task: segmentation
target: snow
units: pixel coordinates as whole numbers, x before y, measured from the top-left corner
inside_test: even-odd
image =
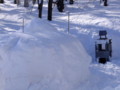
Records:
[[[68,5],[68,2],[65,3],[65,9],[63,13],[59,13],[55,5],[53,8],[53,21],[46,21],[47,15],[47,1],[44,1],[43,14],[43,18],[41,19],[35,18],[38,16],[37,11],[37,5],[27,8],[23,8],[22,5],[20,6],[13,5],[11,0],[6,0],[4,4],[0,4],[0,90],[119,90],[120,88],[120,76],[119,78],[120,72],[120,50],[119,46],[120,46],[119,40],[120,32],[120,4],[119,0],[108,0],[108,6],[104,8],[103,3],[99,5],[99,0],[76,0],[74,5]],[[111,62],[107,62],[105,65],[95,62],[95,52],[94,48],[95,42],[99,37],[98,34],[100,30],[106,30],[108,33],[107,37],[112,40],[113,55],[111,59]],[[70,14],[70,30],[68,34],[68,11]],[[24,24],[22,23],[24,19]]]
[[[24,33],[20,32],[13,33],[4,35],[0,37],[0,39],[4,39],[4,44],[2,41],[1,51],[2,51],[0,55],[1,57],[2,69],[1,73],[4,75],[1,78],[2,82],[0,82],[1,87],[0,88],[2,90],[41,90],[39,89],[46,90],[73,90],[77,84],[82,82],[88,78],[90,72],[89,71],[89,66],[91,59],[91,58],[87,53],[82,45],[76,38],[66,34],[59,32],[58,31],[43,20],[33,19],[25,28]],[[6,66],[8,67],[3,67]]]

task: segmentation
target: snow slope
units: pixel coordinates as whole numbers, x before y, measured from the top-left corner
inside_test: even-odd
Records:
[[[0,38],[1,40],[0,45],[0,58],[1,56],[0,65],[0,86],[0,90],[73,90],[78,87],[78,83],[81,83],[88,78],[89,74],[89,66],[91,59],[90,57],[85,50],[80,42],[75,38],[71,36],[57,31],[51,26],[46,22],[43,20],[33,19],[25,28],[25,32],[23,33],[18,32],[9,34],[3,34]]]
[[[120,71],[120,47],[119,49],[120,44],[119,40],[120,32],[120,0],[108,0],[109,6],[105,7],[99,4],[99,0],[76,0],[75,5],[68,5],[68,2],[66,2],[65,10],[63,13],[59,13],[55,7],[53,7],[53,21],[49,22],[45,22],[46,24],[40,22],[46,28],[37,29],[41,24],[34,24],[35,22],[40,23],[35,20],[26,26],[25,31],[23,28],[23,17],[25,21],[25,24],[29,22],[33,18],[37,16],[37,4],[33,8],[31,13],[31,10],[22,8],[21,6],[17,7],[16,5],[13,5],[11,0],[6,0],[6,3],[4,5],[0,4],[0,33],[1,57],[1,61],[0,66],[1,76],[0,78],[1,82],[0,87],[4,89],[5,82],[10,85],[11,88],[15,86],[14,81],[12,81],[14,83],[9,84],[9,80],[11,82],[11,78],[4,79],[4,77],[9,77],[5,73],[11,72],[11,68],[13,69],[13,72],[16,71],[18,72],[17,76],[24,71],[22,78],[17,81],[25,82],[23,86],[16,86],[21,88],[23,87],[27,88],[31,90],[37,90],[42,87],[42,90],[50,88],[53,90],[57,88],[59,90],[69,89],[78,90],[120,90],[120,77],[119,79]],[[74,52],[73,47],[74,45],[79,52],[82,53],[72,42],[75,41],[78,45],[78,40],[79,40],[84,47],[85,51],[92,57],[92,60],[96,60],[94,58],[95,54],[94,53],[94,48],[95,40],[100,37],[98,35],[99,30],[107,30],[108,34],[108,38],[112,38],[113,52],[113,57],[111,58],[111,62],[106,63],[108,64],[103,65],[96,63],[91,63],[89,70],[86,75],[90,72],[90,76],[84,76],[85,80],[81,79],[83,75],[79,76],[79,74],[82,70],[81,66],[83,67],[78,61],[74,63],[71,59],[75,57],[73,55],[71,58],[71,53],[68,53],[69,50],[77,55],[81,55],[85,54],[87,53],[80,54]],[[29,78],[23,79],[26,76],[31,76],[31,72],[35,72],[38,76],[40,74],[36,72],[36,68],[40,62],[32,63],[31,59],[33,59],[32,55],[34,55],[36,60],[40,55],[35,52],[39,52],[43,58],[51,59],[46,57],[47,54],[48,57],[52,56],[52,62],[46,61],[52,63],[56,63],[53,57],[58,58],[61,62],[62,66],[57,64],[55,69],[56,77],[51,77],[54,73],[51,75],[47,75],[51,73],[50,72],[45,76],[49,77],[46,80],[46,77],[41,80],[37,80],[38,78],[33,79]],[[53,28],[47,25],[49,23],[54,27],[60,32],[68,32],[68,10],[70,13],[70,30],[69,34],[79,39],[77,40],[77,41],[67,35],[61,34],[55,31],[52,32],[47,29]],[[47,17],[47,1],[45,1],[43,11],[43,22]],[[77,74],[72,73],[71,77],[68,77],[70,72],[69,68],[72,68],[74,72],[78,71],[78,77]],[[60,60],[64,58],[58,57],[58,54],[64,56],[69,56],[64,62]],[[23,67],[24,69],[16,70],[11,67],[15,67],[19,64],[19,68]],[[43,47],[46,52],[42,50],[43,54],[42,54],[40,49],[38,49],[39,47]],[[17,62],[17,58],[19,60],[24,59],[26,58],[25,62],[21,61]],[[50,68],[45,68],[52,72],[54,71]],[[26,73],[26,70],[31,71],[30,73]],[[2,62],[3,56],[5,61],[6,62]],[[14,73],[10,73],[10,75],[12,78],[13,74]],[[70,62],[65,61],[70,58]],[[88,63],[83,64],[88,67]],[[27,64],[29,68],[24,68]],[[51,63],[49,67],[54,66]],[[28,27],[32,25],[34,27]],[[61,41],[59,43],[55,41]],[[53,53],[47,53],[51,51]],[[43,56],[45,52],[45,58]],[[56,71],[59,68],[60,71]],[[30,85],[29,82],[33,82]],[[23,31],[25,33],[20,33]],[[63,46],[60,45],[61,42]],[[8,59],[11,57],[13,59]],[[37,64],[36,66],[31,66]],[[43,68],[43,63],[41,67]],[[65,70],[62,68],[64,66]],[[78,69],[74,71],[73,69]],[[23,85],[22,83],[18,85]],[[37,50],[35,47],[38,47]],[[21,30],[18,29],[22,28]],[[18,32],[15,31],[18,30]],[[30,56],[27,55],[30,54]],[[83,51],[83,46],[82,49]]]

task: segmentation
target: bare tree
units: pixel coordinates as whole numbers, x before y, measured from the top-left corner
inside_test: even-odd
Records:
[[[104,6],[108,6],[107,1],[108,0],[104,0]]]
[[[20,5],[20,0],[14,0],[14,4]]]
[[[69,4],[74,4],[74,1],[73,0],[69,0]]]
[[[57,8],[59,12],[63,12],[64,8],[64,0],[58,0],[57,3]]]
[[[29,7],[29,0],[24,0],[24,7]]]
[[[14,0],[14,4],[17,4],[17,0]]]
[[[43,4],[43,0],[41,0],[41,2],[40,0],[38,4],[39,14],[39,18],[42,18],[42,10]]]
[[[0,3],[4,3],[4,0],[0,0]]]
[[[33,4],[37,3],[36,2],[36,0],[32,0]]]
[[[48,3],[48,20],[51,21],[52,19],[52,6],[53,0],[49,0]]]

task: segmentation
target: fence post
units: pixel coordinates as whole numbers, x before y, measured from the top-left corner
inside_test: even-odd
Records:
[[[22,30],[24,34],[24,24],[25,22],[23,17],[23,26],[22,24],[23,30]]]
[[[70,27],[70,12],[68,12],[68,33],[69,35]]]

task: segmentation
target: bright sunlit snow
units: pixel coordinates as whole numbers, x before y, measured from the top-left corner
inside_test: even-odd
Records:
[[[71,36],[68,35],[57,31],[51,26],[46,22],[42,20],[34,19],[25,28],[25,33],[20,33],[18,32],[10,34],[4,34],[4,35],[0,37],[0,39],[4,39],[4,40],[1,44],[1,66],[2,69],[1,74],[1,80],[0,85],[2,85],[0,88],[2,90],[37,90],[41,89],[46,90],[57,90],[55,89],[62,90],[72,90],[78,83],[82,82],[87,79],[90,73],[88,68],[91,60],[90,56],[87,53],[79,41]]]
[[[53,6],[53,16],[52,21],[47,21],[47,5],[48,1],[44,0],[43,14],[42,19],[38,18],[38,14],[37,3],[33,7],[31,3],[29,8],[23,8],[23,2],[18,6],[14,4],[12,0],[5,0],[5,4],[0,4],[0,90],[120,90],[120,76],[119,78],[120,72],[120,47],[119,49],[120,44],[119,40],[120,34],[120,0],[108,0],[108,7],[103,6],[103,3],[100,4],[100,0],[76,0],[73,5],[69,5],[69,2],[65,2],[65,8],[63,13],[59,13],[56,6]],[[98,34],[100,30],[106,30],[108,33],[107,37],[112,39],[112,43],[113,55],[110,62],[105,63],[107,64],[100,64],[95,61],[95,41],[99,38]],[[69,23],[70,27],[68,33],[68,11],[69,13]]]

